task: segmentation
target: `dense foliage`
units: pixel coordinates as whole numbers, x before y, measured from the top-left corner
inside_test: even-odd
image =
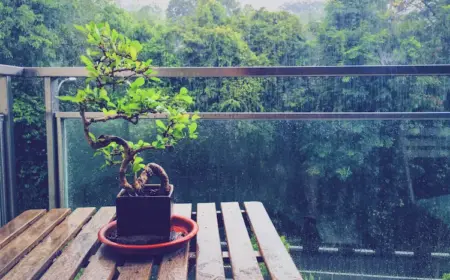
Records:
[[[106,1],[82,0],[29,0],[19,1],[7,0],[0,3],[0,63],[28,66],[80,65],[78,58],[85,45],[72,25],[106,21],[127,36],[142,43],[139,60],[152,59],[154,66],[257,66],[442,64],[450,62],[450,0],[330,0],[323,4],[307,5],[302,1],[285,4],[279,12],[243,7],[233,0],[171,0],[164,16],[159,9],[150,6],[134,12],[123,11]],[[421,199],[449,193],[449,157],[429,147],[425,152],[436,156],[411,156],[406,139],[431,141],[439,135],[446,142],[448,121],[338,121],[314,122],[304,121],[250,122],[220,123],[208,126],[195,147],[196,156],[182,150],[172,162],[174,166],[187,167],[176,176],[203,175],[202,187],[220,183],[224,190],[232,186],[240,192],[233,199],[253,198],[258,195],[266,195],[268,207],[279,228],[295,235],[300,232],[303,214],[313,215],[334,224],[327,229],[338,237],[324,240],[328,242],[358,242],[364,246],[388,250],[399,247],[426,251],[438,248],[450,248],[448,241],[450,219],[442,217],[442,209],[434,210],[433,216],[415,203]],[[395,112],[448,111],[450,106],[450,85],[447,77],[408,77],[226,78],[164,79],[160,85],[162,91],[177,92],[185,86],[197,102],[189,109],[207,112]],[[21,208],[46,204],[45,145],[43,118],[42,85],[32,79],[14,85],[17,149]],[[218,199],[221,189],[217,187],[218,193],[196,190],[192,196],[202,201]],[[349,228],[358,228],[358,237],[341,238]],[[336,212],[341,216],[348,215],[345,226],[340,227]],[[313,16],[303,10],[306,5],[319,12]],[[69,172],[85,172],[84,166],[75,166]],[[118,122],[111,130],[128,128]],[[89,183],[78,177],[78,186]],[[233,149],[233,156],[228,155],[224,149]],[[94,191],[86,196],[94,197],[100,195]],[[440,228],[429,233],[425,228]],[[132,132],[139,137],[140,129]],[[272,202],[273,195],[280,198]],[[185,183],[196,181],[188,178]]]

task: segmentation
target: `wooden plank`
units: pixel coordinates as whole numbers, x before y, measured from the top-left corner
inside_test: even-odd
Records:
[[[239,205],[237,202],[228,202],[226,203],[221,203],[221,205],[225,229],[233,275],[234,280],[243,279],[263,279],[263,277],[256,258],[254,252]]]
[[[302,278],[294,262],[282,242],[262,203],[258,202],[246,202],[244,203],[251,226],[258,242],[259,248],[272,279],[281,279],[285,280],[292,279],[302,279]]]
[[[4,276],[21,258],[31,250],[48,234],[52,231],[54,227],[60,223],[70,212],[70,209],[52,209],[46,214],[17,237],[8,243],[5,247],[0,250],[0,278]]]
[[[225,263],[230,258],[229,256],[229,252],[227,251],[222,251],[222,257],[224,260]],[[260,259],[262,263],[262,260],[263,262],[261,255],[259,251],[254,251],[255,256],[259,262]],[[189,254],[189,258],[192,259],[196,259],[197,254],[195,253],[197,252],[190,252]],[[296,246],[293,246],[290,248],[294,247]]]
[[[52,261],[60,250],[81,230],[81,228],[95,212],[95,208],[78,208],[62,222],[34,249],[27,255],[3,278],[4,280],[25,279],[37,279],[50,265]]]
[[[187,279],[188,270],[189,252],[189,243],[185,247],[176,251],[165,255],[161,263],[158,275],[158,279],[170,280]],[[191,218],[191,214],[192,204],[174,204],[174,213],[180,215]]]
[[[192,212],[192,216],[195,220],[197,216],[197,212],[195,211]],[[219,210],[217,210],[216,213],[218,215],[222,215],[222,212]],[[245,214],[245,210],[241,210],[241,213],[244,214]]]
[[[197,205],[197,222],[199,227],[199,231],[197,237],[197,246],[196,250],[197,254],[196,263],[196,280],[211,279],[225,279],[222,251],[221,249],[220,238],[218,227],[216,207],[214,203],[201,203]]]
[[[115,207],[102,207],[69,245],[55,261],[46,272],[41,279],[52,279],[56,280],[73,279],[76,275],[83,261],[89,254],[91,250],[97,244],[97,234],[100,228],[107,223],[112,220],[115,215]]]
[[[152,263],[152,259],[140,262],[126,262],[123,267],[119,267],[119,271],[120,273],[118,279],[119,280],[146,280],[150,279],[153,261]]]
[[[89,259],[89,263],[79,280],[111,280],[115,274],[116,268],[116,263],[118,259],[118,256],[113,254],[113,252],[108,251],[108,249],[103,243],[98,250],[96,254]]]
[[[8,243],[15,237],[17,236],[30,226],[34,222],[45,214],[46,210],[27,210],[8,223],[4,226],[0,228],[0,249],[4,247]]]

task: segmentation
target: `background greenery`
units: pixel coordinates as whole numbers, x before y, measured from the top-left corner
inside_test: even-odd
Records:
[[[449,162],[446,152],[437,157],[409,158],[404,139],[432,139],[445,151],[448,141],[448,121],[434,121],[280,122],[250,122],[206,123],[197,144],[180,147],[176,154],[166,156],[149,154],[147,159],[170,162],[166,168],[181,171],[172,175],[179,182],[180,200],[216,201],[223,198],[264,200],[279,229],[291,240],[301,242],[302,216],[309,215],[317,216],[324,243],[349,243],[382,250],[397,248],[416,250],[447,250],[450,215],[448,210]],[[313,4],[313,16],[303,8],[309,5],[301,1],[285,4],[280,11],[256,10],[232,0],[171,0],[166,12],[155,6],[147,6],[135,11],[126,11],[105,0],[3,0],[0,4],[0,63],[23,66],[80,66],[79,57],[85,47],[83,37],[73,28],[73,24],[105,21],[131,38],[141,41],[144,47],[140,59],[152,58],[155,66],[249,66],[442,64],[450,63],[450,0],[331,0],[322,5]],[[185,85],[198,101],[192,110],[232,112],[345,112],[448,111],[450,106],[450,85],[448,77],[387,77],[259,78],[228,78],[164,79],[162,87],[175,92]],[[14,109],[19,198],[20,209],[47,206],[47,188],[45,132],[42,80],[14,79]],[[73,206],[91,203],[95,197],[98,204],[112,204],[116,170],[96,170],[97,162],[81,166],[91,159],[92,151],[82,146],[75,146],[70,150],[77,153],[67,173],[72,174]],[[100,129],[136,134],[139,130],[117,123]],[[88,176],[86,171],[106,182],[102,189]],[[435,272],[432,267],[426,267],[415,275],[429,276]],[[67,126],[76,140],[79,122]],[[187,186],[196,180],[192,174],[207,178],[202,184]],[[62,93],[69,93],[73,85],[65,84]]]

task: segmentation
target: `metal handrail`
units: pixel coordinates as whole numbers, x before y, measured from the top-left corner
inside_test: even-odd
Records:
[[[24,69],[23,67],[19,67],[7,65],[0,64],[0,76],[22,76],[23,74]]]
[[[400,65],[378,66],[308,66],[288,66],[266,67],[261,66],[255,67],[155,67],[155,72],[154,76],[164,77],[192,78],[197,77],[303,77],[326,76],[401,76],[442,75],[450,75],[450,64],[437,65]],[[7,76],[36,77],[87,77],[89,72],[83,67],[19,67],[0,64],[0,75]],[[121,75],[127,76],[130,73],[122,72]]]
[[[316,120],[320,121],[345,120],[420,120],[450,120],[450,112],[286,112],[238,113],[217,113],[198,113],[201,119],[208,120],[293,120]],[[76,119],[80,118],[80,114],[77,112],[56,112],[55,117],[63,119]],[[104,117],[103,112],[86,112],[86,118],[99,118]],[[162,119],[166,118],[166,114],[152,114],[144,116],[140,118],[155,119]]]

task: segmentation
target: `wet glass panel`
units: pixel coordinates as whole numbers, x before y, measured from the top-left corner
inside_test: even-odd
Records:
[[[262,201],[280,234],[286,236],[291,246],[291,253],[302,271],[321,272],[312,274],[330,280],[328,272],[338,277],[340,273],[355,274],[412,277],[434,277],[450,270],[447,253],[450,248],[449,173],[450,138],[449,121],[397,121],[387,120],[337,121],[257,120],[202,120],[199,125],[200,139],[183,141],[172,151],[151,152],[144,155],[145,162],[155,162],[165,167],[175,187],[175,202]],[[93,156],[93,152],[84,141],[80,119],[65,119],[67,199],[70,207],[114,205],[118,190],[118,167],[100,169],[104,159]],[[154,120],[141,120],[137,126],[120,121],[93,126],[94,134],[116,134],[132,140],[151,138],[155,131]]]
[[[450,111],[450,78],[446,76],[353,76],[351,77],[275,77],[217,78],[163,78],[161,83],[150,83],[148,87],[158,87],[162,91],[170,94],[178,92],[182,87],[186,87],[196,103],[190,111],[211,112],[411,112]],[[74,95],[77,87],[83,87],[84,79],[78,77],[76,81],[66,82],[61,89],[60,95]],[[61,102],[61,111],[77,111],[77,107],[67,102]],[[113,96],[123,96],[125,88],[117,87],[114,92],[110,89],[109,93]]]

